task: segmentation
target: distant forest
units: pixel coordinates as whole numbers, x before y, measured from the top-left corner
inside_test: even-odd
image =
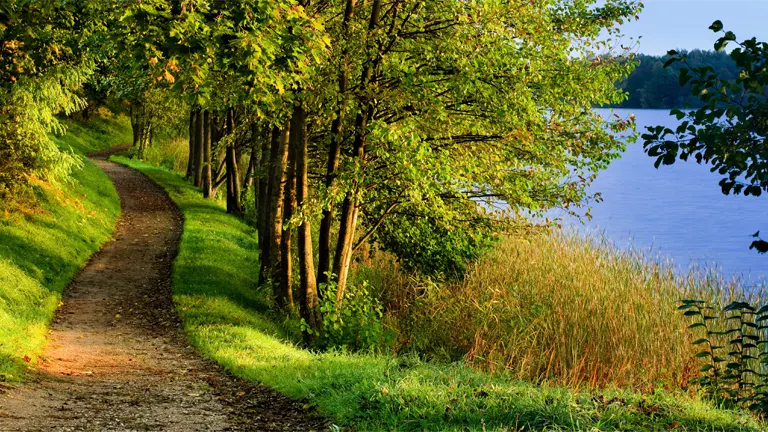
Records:
[[[640,63],[625,81],[621,83],[620,87],[629,93],[629,99],[615,107],[628,108],[641,108],[656,109],[681,108],[687,104],[693,109],[701,106],[700,100],[692,96],[690,84],[680,87],[678,77],[681,64],[676,62],[665,69],[663,65],[669,57],[640,54],[636,57]],[[712,66],[721,77],[728,80],[735,80],[738,74],[735,62],[724,52],[695,50],[688,52],[688,61],[692,67],[696,67],[705,65]]]

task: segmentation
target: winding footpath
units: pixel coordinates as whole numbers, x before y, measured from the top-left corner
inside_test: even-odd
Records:
[[[47,347],[31,380],[24,384],[0,389],[0,431],[293,431],[326,429],[325,422],[314,413],[266,388],[234,378],[212,363],[199,357],[186,341],[171,301],[171,266],[177,251],[182,228],[182,215],[164,191],[139,172],[110,162],[103,155],[93,159],[111,178],[121,198],[122,212],[114,237],[75,278],[65,292],[63,303],[50,328]]]

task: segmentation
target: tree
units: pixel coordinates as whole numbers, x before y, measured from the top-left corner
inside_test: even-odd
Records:
[[[728,54],[739,69],[735,79],[709,65],[693,66],[686,53],[669,52],[670,58],[665,66],[680,64],[679,85],[691,85],[692,93],[702,104],[701,108],[687,111],[676,109],[669,112],[681,123],[674,129],[662,126],[648,127],[647,133],[642,136],[646,153],[656,159],[655,166],[672,165],[678,160],[687,161],[691,158],[699,164],[710,165],[710,170],[722,176],[719,183],[723,194],[739,194],[758,197],[768,189],[768,101],[765,96],[768,85],[768,71],[764,62],[768,55],[768,43],[758,41],[754,38],[738,42],[735,34],[730,31],[724,31],[722,22],[716,20],[709,29],[721,35],[713,45],[718,52],[733,44],[737,46]],[[758,238],[750,246],[762,253],[768,252],[768,243]]]
[[[54,115],[62,112],[68,114],[83,109],[86,101],[78,94],[82,85],[94,70],[95,62],[88,48],[101,22],[93,3],[55,0],[45,2],[7,1],[0,4],[0,195],[5,195],[24,183],[28,175],[35,174],[49,178],[66,178],[72,168],[79,165],[79,158],[58,148],[47,134],[63,132],[63,127]]]
[[[576,205],[586,197],[585,188],[594,174],[616,156],[622,145],[605,126],[609,124],[592,111],[592,105],[622,101],[624,95],[612,85],[630,71],[633,63],[616,59],[630,56],[625,51],[614,54],[599,38],[600,29],[611,28],[620,20],[633,16],[639,8],[635,2],[613,1],[597,6],[592,2],[504,2],[496,4],[458,2],[402,2],[340,3],[331,15],[339,21],[325,24],[334,41],[334,62],[317,78],[322,84],[336,79],[341,85],[313,84],[314,89],[336,88],[340,93],[319,97],[334,115],[330,123],[325,141],[316,143],[328,150],[325,182],[318,187],[324,212],[323,230],[327,230],[327,218],[337,210],[338,236],[335,251],[322,251],[318,279],[322,280],[328,256],[333,256],[332,272],[337,279],[337,301],[342,301],[353,250],[393,217],[407,216],[440,222],[418,224],[425,229],[438,228],[452,230],[471,220],[485,221],[489,230],[498,231],[522,221],[514,216],[526,212],[540,213],[551,207]],[[506,213],[485,210],[501,201],[507,205]],[[624,121],[614,121],[613,129],[630,126]],[[321,231],[321,249],[329,236]],[[340,150],[334,146],[341,136]],[[355,84],[345,90],[344,82]]]

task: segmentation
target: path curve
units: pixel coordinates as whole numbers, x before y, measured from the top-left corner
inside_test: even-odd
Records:
[[[47,347],[30,382],[7,389],[0,396],[0,431],[270,431],[322,430],[324,423],[315,413],[304,411],[301,405],[260,386],[237,380],[209,361],[201,359],[186,342],[171,300],[171,266],[177,251],[182,228],[182,216],[175,205],[161,188],[139,172],[110,162],[102,154],[93,161],[110,176],[121,198],[122,212],[114,237],[75,278],[65,292],[63,303],[50,328]]]

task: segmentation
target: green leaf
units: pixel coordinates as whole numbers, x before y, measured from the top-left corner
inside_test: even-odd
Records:
[[[671,65],[679,60],[680,59],[674,57],[669,59],[663,65],[664,68],[668,68]]]
[[[679,85],[681,86],[685,86],[692,78],[688,69],[681,69],[679,73]]]

